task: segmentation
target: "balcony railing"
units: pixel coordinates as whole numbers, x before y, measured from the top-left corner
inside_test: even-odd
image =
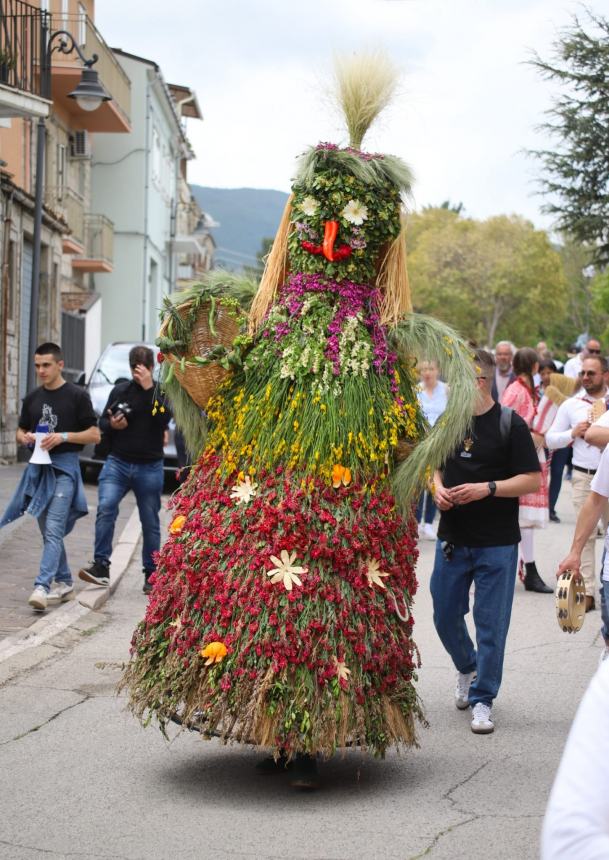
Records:
[[[47,13],[21,0],[0,0],[0,84],[37,96],[42,96],[40,68],[44,42],[44,24],[50,21]]]
[[[94,67],[102,83],[112,97],[112,107],[117,109],[128,126],[130,122],[131,100],[131,81],[91,20],[84,14],[56,14],[53,18],[53,29],[66,29],[72,34],[85,56],[89,58],[97,54],[98,60]],[[52,74],[55,69],[77,66],[79,76],[82,63],[75,52],[69,55],[53,52],[52,61]]]
[[[99,214],[85,214],[84,219],[84,254],[72,256],[72,268],[77,271],[92,273],[113,272],[113,242],[114,224],[106,217]]]
[[[63,218],[71,229],[71,238],[81,246],[85,245],[85,209],[83,197],[69,187],[46,187],[45,192],[45,205]]]
[[[112,221],[105,216],[100,214],[87,214],[85,217],[85,242],[86,254],[89,258],[102,261],[111,265],[113,262],[113,244],[114,226]]]

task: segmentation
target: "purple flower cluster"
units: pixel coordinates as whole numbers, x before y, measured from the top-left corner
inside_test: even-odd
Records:
[[[389,350],[385,332],[380,322],[379,311],[380,294],[377,289],[364,284],[357,284],[347,280],[337,281],[329,279],[320,274],[310,274],[299,273],[291,275],[281,290],[280,302],[286,307],[291,315],[299,314],[306,293],[314,292],[324,292],[335,295],[338,299],[338,307],[327,329],[328,337],[325,352],[326,358],[332,363],[334,374],[340,375],[339,339],[343,324],[347,318],[361,313],[363,323],[369,331],[372,341],[374,358],[372,364],[378,374],[389,373],[393,391],[398,392],[393,373],[397,359],[396,355]],[[289,332],[289,323],[280,323],[276,328],[275,338],[279,339]]]
[[[378,159],[383,159],[384,155],[381,153],[368,153],[349,146],[342,148],[335,144],[327,142],[320,142],[315,146],[316,151],[342,151],[347,152],[360,158],[363,160],[368,161]]]

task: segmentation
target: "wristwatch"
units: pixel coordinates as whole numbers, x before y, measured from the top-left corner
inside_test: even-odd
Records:
[[[496,482],[494,481],[489,481],[488,484],[489,494],[491,497],[495,495],[496,491]]]
[[[68,440],[68,433],[67,431],[63,431],[61,434],[61,435],[63,442],[67,442]]]

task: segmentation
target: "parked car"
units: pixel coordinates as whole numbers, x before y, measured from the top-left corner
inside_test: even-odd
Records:
[[[90,396],[96,415],[101,416],[112,389],[117,383],[131,379],[131,374],[128,357],[132,346],[139,345],[134,342],[114,342],[107,346],[96,363],[88,383],[83,377],[79,381],[84,384]],[[86,445],[80,453],[80,461],[83,477],[90,473],[97,475],[103,466],[104,460],[93,445]],[[169,425],[169,440],[164,449],[164,468],[166,475],[175,475],[177,467],[177,455],[175,443],[175,423],[172,418]],[[154,378],[158,382],[159,366],[155,359]],[[145,344],[151,348],[156,356],[159,351],[155,345]]]

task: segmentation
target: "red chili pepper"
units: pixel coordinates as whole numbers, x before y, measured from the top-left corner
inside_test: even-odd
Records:
[[[301,247],[308,252],[313,254],[318,255],[322,254],[322,245],[316,245],[304,239],[301,243]]]
[[[165,359],[165,355],[161,352],[160,351],[157,355],[157,360],[159,364],[163,362]]]
[[[348,258],[352,253],[352,249],[348,244],[344,244],[334,250],[334,260],[339,261]]]
[[[326,221],[322,248],[324,256],[331,262],[335,262],[334,247],[334,243],[338,234],[339,224],[337,221]]]

